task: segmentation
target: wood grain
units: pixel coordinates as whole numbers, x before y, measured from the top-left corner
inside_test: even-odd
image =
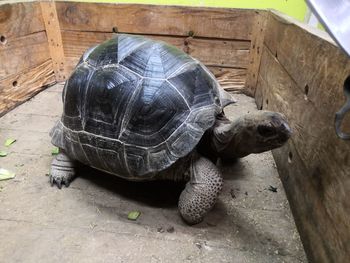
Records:
[[[56,2],[58,16],[62,30],[101,32],[112,32],[112,27],[117,27],[119,32],[143,34],[183,36],[188,36],[191,30],[198,37],[250,40],[252,36],[252,30],[254,18],[256,15],[255,10],[206,8],[142,5],[124,4],[105,4]]]
[[[112,36],[112,29],[114,28],[123,33],[141,34],[154,39],[165,41],[181,49],[213,69],[218,73],[221,69],[219,82],[226,88],[230,90],[243,90],[246,76],[250,51],[250,41],[255,19],[260,14],[254,10],[200,8],[121,4],[90,4],[57,2],[56,6],[62,34],[62,39],[66,61],[67,75],[71,73],[83,52],[89,47],[98,44]],[[189,37],[190,30],[194,33],[194,37]],[[99,19],[102,13],[104,19]]]
[[[44,24],[42,18],[39,3],[35,2],[29,3],[22,3],[8,4],[0,5],[0,35],[8,39],[16,38],[22,36],[45,30]]]
[[[51,59],[50,59],[36,66],[10,76],[8,76],[0,81],[0,116],[4,115],[4,114],[18,105],[24,102],[42,90],[47,86],[55,83],[55,78],[54,73],[52,67],[52,63]]]
[[[43,18],[45,25],[46,32],[48,39],[48,44],[51,58],[53,63],[53,67],[57,81],[63,81],[67,79],[67,73],[65,69],[65,61],[62,41],[61,32],[57,15],[55,3],[53,2],[40,2],[42,13]]]
[[[193,57],[198,59],[205,64],[209,66],[217,66],[247,69],[250,43],[246,41],[212,40],[208,39],[203,39],[191,38],[148,35],[148,37],[152,39],[164,41],[186,52]],[[72,58],[76,58],[78,60],[85,51],[90,47],[98,44],[112,37],[113,33],[87,32],[62,31],[62,36],[65,56]]]
[[[244,87],[247,69],[246,69],[248,60],[250,43],[246,41],[213,40],[207,39],[201,39],[185,37],[178,37],[146,35],[152,39],[164,41],[185,51],[192,56],[205,63],[218,79],[223,88],[233,91],[242,91]],[[72,72],[80,57],[88,48],[111,38],[114,33],[92,32],[62,31],[62,37],[68,75]]]
[[[259,11],[257,16],[255,17],[255,21],[252,33],[252,39],[250,43],[250,53],[248,67],[248,72],[246,81],[245,86],[245,93],[250,96],[254,96],[256,91],[259,67],[260,65],[261,53],[263,46],[264,39],[266,26],[266,22],[267,12],[265,11]]]
[[[311,262],[348,262],[350,247],[350,207],[347,196],[350,188],[350,142],[341,140],[336,136],[333,125],[335,112],[344,101],[341,87],[345,77],[350,71],[350,61],[336,46],[324,37],[318,37],[313,30],[310,31],[271,13],[268,18],[263,52],[260,66],[256,96],[257,104],[265,109],[282,112],[286,115],[294,131],[294,135],[287,145],[273,152],[304,246]],[[305,88],[308,84],[307,93]]]
[[[46,35],[45,31],[41,31],[27,35],[14,38],[9,38],[5,45],[0,45],[0,59],[1,63],[0,72],[0,80],[5,78],[9,76],[30,68],[46,61],[50,58],[50,54],[48,48],[48,44]]]

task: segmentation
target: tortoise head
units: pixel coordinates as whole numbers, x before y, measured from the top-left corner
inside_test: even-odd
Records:
[[[219,155],[223,158],[232,158],[243,157],[252,153],[259,153],[277,148],[283,145],[290,137],[292,133],[291,129],[288,124],[286,119],[281,113],[266,111],[260,111],[251,114],[247,114],[234,121],[227,126],[223,128],[220,134],[214,132],[215,137],[221,141],[222,148]]]

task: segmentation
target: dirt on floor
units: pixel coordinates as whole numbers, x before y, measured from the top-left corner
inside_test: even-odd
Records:
[[[181,220],[177,208],[177,201],[184,185],[170,182],[156,182],[140,183],[130,182],[83,166],[79,171],[79,177],[72,182],[69,188],[58,189],[49,185],[48,174],[52,157],[51,153],[52,147],[48,133],[62,111],[61,94],[63,84],[56,84],[0,118],[0,148],[9,154],[5,157],[0,157],[0,168],[5,168],[16,173],[16,178],[0,182],[0,262],[173,262],[269,262],[307,262],[271,153],[251,155],[232,164],[221,165],[225,181],[223,190],[215,207],[201,224],[189,227]],[[236,93],[238,103],[227,108],[226,113],[231,119],[256,110],[253,99]],[[135,222],[127,219],[129,211],[138,211],[142,213]],[[8,147],[3,146],[6,138],[15,138],[16,142]]]

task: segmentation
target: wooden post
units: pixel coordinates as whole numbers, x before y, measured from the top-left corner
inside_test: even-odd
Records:
[[[252,32],[252,36],[250,48],[249,65],[248,63],[247,75],[244,92],[250,96],[254,96],[256,91],[257,82],[262,50],[264,40],[266,20],[267,15],[266,11],[256,11],[258,15],[256,16],[254,26]]]
[[[52,59],[55,76],[57,81],[65,81],[67,78],[67,72],[65,68],[65,57],[63,47],[60,27],[56,9],[56,5],[53,1],[51,2],[40,2],[41,9],[46,31],[49,45],[49,49],[50,55]]]

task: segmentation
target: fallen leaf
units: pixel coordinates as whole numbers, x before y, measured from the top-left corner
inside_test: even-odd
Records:
[[[90,228],[93,229],[98,225],[95,223],[90,223]]]
[[[129,212],[128,217],[129,220],[133,220],[133,221],[137,220],[137,219],[140,215],[141,213],[138,211],[131,211],[133,212]]]
[[[7,152],[5,151],[1,151],[0,149],[0,157],[6,157],[7,156]]]
[[[7,147],[8,147],[15,142],[16,142],[16,139],[10,138],[6,139],[4,146],[5,145]]]
[[[53,147],[51,152],[53,156],[54,155],[57,155],[59,152],[59,148],[57,147]]]
[[[3,180],[13,179],[15,177],[15,173],[3,168],[0,168],[0,181]]]

